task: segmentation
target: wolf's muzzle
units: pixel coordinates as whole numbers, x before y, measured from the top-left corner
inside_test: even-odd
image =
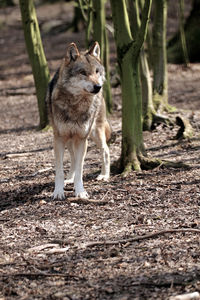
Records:
[[[95,85],[94,84],[92,93],[97,94],[100,90],[102,86],[100,85]]]

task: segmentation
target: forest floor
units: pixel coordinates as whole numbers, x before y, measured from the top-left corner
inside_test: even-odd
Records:
[[[178,128],[159,125],[153,132],[144,132],[145,145],[149,156],[175,161],[181,161],[187,164],[188,168],[160,168],[139,172],[133,172],[125,178],[112,172],[110,181],[105,183],[96,181],[100,162],[99,153],[94,144],[90,143],[84,167],[84,179],[85,187],[94,203],[72,202],[73,192],[71,184],[65,190],[66,197],[65,201],[53,201],[51,197],[54,186],[54,161],[52,147],[52,131],[37,131],[38,117],[35,91],[30,67],[25,49],[18,7],[0,10],[1,37],[0,70],[0,209],[0,299],[71,299],[75,300],[100,299],[130,300],[135,299],[167,299],[171,296],[191,292],[200,291],[200,178],[199,174],[200,162],[200,102],[200,64],[192,64],[186,70],[183,66],[169,65],[169,103],[177,108],[180,113],[190,119],[195,134],[192,139],[179,141],[175,139]],[[67,44],[72,41],[77,42],[80,48],[84,46],[84,33],[61,32],[53,35],[45,32],[50,19],[65,20],[67,10],[69,23],[73,15],[70,5],[62,3],[58,5],[38,7],[38,14],[43,32],[43,40],[51,74],[56,70],[63,55]],[[110,118],[113,130],[116,134],[116,141],[110,147],[112,164],[120,157],[121,135],[121,111],[120,88],[113,89],[114,111]],[[69,158],[66,152],[65,161],[65,173],[69,168]],[[159,234],[151,236],[155,232]]]

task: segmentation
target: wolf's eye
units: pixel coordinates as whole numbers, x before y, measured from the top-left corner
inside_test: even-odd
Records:
[[[86,76],[87,75],[85,70],[80,70],[80,72],[78,72],[82,75]]]
[[[99,73],[99,69],[97,67],[96,71],[97,75]]]

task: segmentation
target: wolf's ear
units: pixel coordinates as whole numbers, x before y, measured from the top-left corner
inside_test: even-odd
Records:
[[[88,51],[89,54],[94,56],[99,59],[100,59],[100,47],[98,42],[95,42]]]
[[[80,55],[80,54],[77,47],[75,43],[72,43],[67,47],[66,54],[65,58],[66,64],[70,63],[70,61],[75,61]]]

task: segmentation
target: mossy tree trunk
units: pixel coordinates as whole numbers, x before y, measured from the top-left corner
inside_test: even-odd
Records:
[[[193,0],[193,6],[190,14],[188,18],[186,19],[184,27],[185,36],[187,49],[189,60],[191,62],[200,62],[200,0]],[[185,61],[182,45],[180,31],[169,41],[168,46],[168,62],[173,63],[184,63]]]
[[[156,109],[160,108],[160,110],[168,110],[168,87],[167,64],[166,41],[166,32],[167,10],[167,0],[154,0],[154,12],[153,33],[152,31],[153,39],[153,99],[154,105]]]
[[[143,156],[144,149],[142,127],[142,106],[141,91],[139,71],[139,55],[146,35],[147,27],[152,0],[145,1],[144,9],[143,9],[140,29],[137,33],[135,40],[133,40],[130,27],[126,4],[125,0],[110,0],[111,4],[115,34],[115,38],[117,49],[117,54],[120,71],[122,91],[122,138],[121,161],[121,168],[125,173],[131,171],[132,169],[137,170],[141,170],[141,156]]]
[[[27,50],[32,68],[36,90],[39,111],[40,121],[39,128],[42,129],[47,125],[48,121],[47,110],[45,102],[45,97],[48,84],[50,76],[42,44],[36,13],[34,5],[33,0],[19,0],[21,12],[23,26],[26,45]]]
[[[106,81],[104,85],[104,95],[106,102],[107,110],[110,114],[112,110],[112,100],[110,83],[109,64],[109,46],[107,34],[106,30],[105,5],[106,0],[93,0],[93,31],[94,29],[93,36],[94,40],[98,42],[100,46],[101,52],[101,60],[105,67],[106,75]]]

